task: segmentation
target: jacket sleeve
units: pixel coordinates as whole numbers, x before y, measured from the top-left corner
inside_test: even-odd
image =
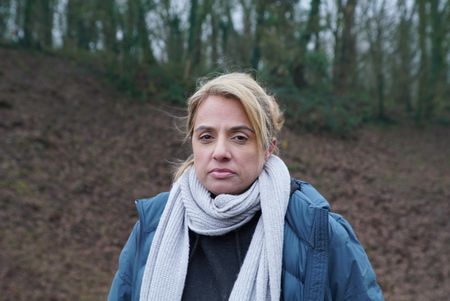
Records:
[[[331,300],[362,301],[380,301],[384,300],[382,292],[376,280],[377,279],[364,249],[358,240],[350,224],[341,216],[335,213],[330,213],[330,244],[329,273],[329,280],[331,296]]]
[[[118,268],[112,282],[107,301],[132,301],[132,284],[133,266],[135,254],[136,253],[137,237],[139,229],[139,222],[137,222],[134,227],[125,245],[120,254],[119,259]]]

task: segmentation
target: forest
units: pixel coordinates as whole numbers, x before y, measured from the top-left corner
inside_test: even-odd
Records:
[[[293,177],[309,182],[329,201],[333,211],[345,217],[353,227],[371,262],[386,301],[448,301],[450,294],[450,70],[450,1],[436,0],[88,0],[0,0],[0,301],[65,300],[105,301],[117,268],[119,255],[138,217],[134,201],[168,191],[172,184],[174,163],[188,157],[191,151],[178,129],[186,99],[203,79],[228,71],[244,71],[252,74],[279,100],[287,118],[286,126],[278,137],[280,154]]]
[[[201,78],[228,71],[243,71],[251,73],[274,93],[282,103],[291,127],[317,131],[329,131],[341,134],[348,133],[363,124],[372,122],[405,123],[419,126],[450,123],[450,54],[450,2],[443,0],[283,0],[237,0],[223,1],[201,0],[1,0],[0,5],[0,40],[2,44],[60,54],[87,65],[103,75],[117,87],[139,99],[146,101],[159,101],[182,104]]]

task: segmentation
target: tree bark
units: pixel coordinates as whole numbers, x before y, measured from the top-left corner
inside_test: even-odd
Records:
[[[102,12],[101,16],[101,20],[103,27],[104,44],[105,49],[114,53],[118,53],[118,46],[116,37],[118,28],[117,19],[118,16],[116,4],[114,0],[106,0],[99,2],[101,3],[101,7]]]
[[[23,34],[22,44],[26,47],[32,47],[34,43],[33,36],[33,30],[34,32],[33,24],[33,20],[32,15],[35,1],[31,0],[25,0],[24,3],[24,15],[23,28],[24,36]]]
[[[53,18],[54,2],[53,0],[41,0],[42,19],[41,32],[41,43],[44,49],[45,48],[51,48],[52,46],[53,41],[52,40]]]
[[[356,37],[354,31],[354,18],[356,6],[356,0],[348,0],[344,6],[341,0],[337,0],[338,7],[337,28],[335,52],[333,67],[333,72],[334,92],[338,95],[344,95],[348,93],[350,89],[354,84],[356,63]],[[341,25],[342,25],[342,29],[340,30]]]
[[[406,114],[409,115],[413,112],[412,99],[410,86],[412,81],[412,77],[411,72],[414,55],[412,47],[413,42],[412,37],[412,20],[414,9],[409,13],[406,6],[405,0],[398,1],[398,9],[400,13],[400,21],[397,27],[395,37],[395,46],[396,52],[394,53],[395,61],[393,75],[393,93],[397,103],[402,104]]]
[[[426,107],[430,106],[429,102],[431,101],[429,95],[428,85],[429,83],[429,77],[428,54],[426,42],[427,15],[426,8],[426,0],[417,0],[418,8],[419,19],[418,34],[420,54],[419,84],[418,99],[418,103],[416,111],[416,122],[421,125],[425,119],[425,115]]]
[[[253,72],[257,72],[261,58],[262,53],[261,52],[261,43],[262,35],[264,28],[264,24],[265,4],[265,0],[257,0],[256,20],[256,24],[253,42],[251,59],[250,60],[250,64],[252,68]]]
[[[430,100],[425,108],[425,116],[428,120],[434,115],[436,107],[439,105],[443,92],[443,88],[445,85],[446,80],[442,72],[445,68],[445,56],[446,54],[444,45],[444,41],[446,26],[442,24],[443,16],[445,16],[445,9],[447,9],[449,5],[447,1],[447,8],[445,6],[441,12],[439,9],[439,0],[434,0],[430,2],[430,14],[431,32],[430,39],[431,37],[430,70],[430,83],[429,87],[430,95]]]
[[[305,29],[302,33],[299,40],[299,49],[298,54],[291,72],[294,84],[299,88],[303,88],[309,85],[307,81],[305,73],[306,71],[306,63],[305,65],[307,51],[307,47],[313,35],[317,35],[319,31],[319,14],[320,0],[311,0],[310,4],[311,8],[309,14],[307,24]]]

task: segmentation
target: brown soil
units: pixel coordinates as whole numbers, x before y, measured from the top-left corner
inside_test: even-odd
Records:
[[[187,155],[188,149],[180,146],[182,137],[174,128],[174,115],[183,114],[177,109],[133,101],[100,81],[87,71],[66,60],[41,54],[0,48],[0,251],[0,300],[104,300],[116,267],[117,257],[136,218],[133,200],[169,189],[172,162]],[[387,129],[373,128],[363,130],[353,140],[341,140],[309,134],[299,135],[287,130],[280,139],[281,153],[294,176],[304,179],[315,185],[331,203],[335,211],[344,215],[353,225],[371,260],[387,300],[448,300],[450,292],[450,141],[447,128],[416,129],[399,126]]]

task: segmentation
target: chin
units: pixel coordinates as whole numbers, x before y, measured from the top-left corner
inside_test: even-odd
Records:
[[[211,192],[211,193],[215,195],[224,194],[238,194],[239,192],[235,185],[231,185],[227,184],[228,185],[212,185],[206,186],[207,190]]]
[[[236,185],[231,185],[233,186],[226,186],[228,187],[223,186],[217,187],[210,187],[212,188],[207,190],[209,191],[215,195],[223,194],[227,194],[236,195],[240,194],[246,190],[247,189],[243,189],[240,187],[236,187]]]
[[[212,194],[218,196],[216,195],[225,194],[236,194],[234,190],[228,189],[216,189],[212,188],[214,189],[208,189]]]

